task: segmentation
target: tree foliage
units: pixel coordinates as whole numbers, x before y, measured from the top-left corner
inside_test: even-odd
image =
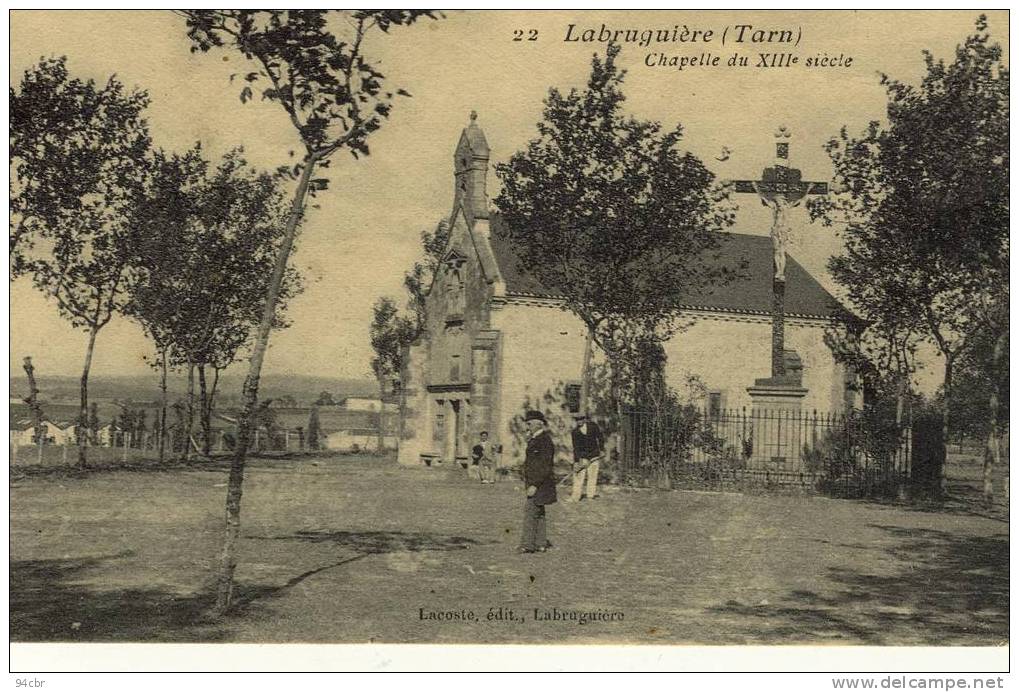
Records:
[[[373,306],[373,319],[369,330],[371,345],[375,354],[371,361],[371,368],[381,387],[399,377],[402,369],[402,349],[413,340],[416,331],[414,322],[408,317],[400,315],[397,306],[391,298],[381,296]]]
[[[426,299],[450,237],[450,226],[444,221],[439,223],[434,231],[422,231],[420,237],[423,255],[404,276],[404,283],[408,296],[407,307],[414,316],[414,326],[411,342],[426,328]]]
[[[129,92],[112,76],[103,87],[69,76],[65,58],[45,60],[26,72],[18,89],[10,89],[10,161],[14,175],[11,179],[11,256],[13,277],[28,275],[39,289],[55,300],[62,315],[77,328],[103,327],[120,307],[125,295],[123,280],[125,265],[123,246],[133,229],[134,211],[145,183],[146,159],[151,142],[142,113],[149,101],[145,92]]]
[[[447,223],[441,221],[434,231],[422,231],[420,236],[423,255],[404,276],[404,286],[407,292],[406,313],[400,310],[391,297],[380,297],[373,307],[373,318],[370,328],[370,339],[374,354],[371,363],[372,370],[379,382],[398,379],[403,367],[402,358],[403,349],[412,344],[426,329],[426,300],[451,232]]]
[[[156,341],[170,346],[177,364],[188,362],[223,369],[235,359],[261,318],[266,290],[284,230],[286,202],[280,176],[250,168],[239,149],[227,153],[214,167],[205,157],[199,144],[183,154],[157,154],[154,166],[156,176],[146,203],[145,223],[133,247],[136,273],[129,309]],[[301,289],[300,273],[288,267],[276,307],[275,328],[284,327],[287,301]]]
[[[98,283],[97,273],[110,282],[117,280],[103,262],[118,250],[113,240],[127,231],[127,218],[144,179],[142,162],[150,147],[150,137],[142,113],[150,101],[145,91],[129,91],[113,76],[102,86],[69,76],[65,57],[43,60],[25,73],[17,89],[10,88],[10,162],[12,167],[10,205],[11,249],[14,272],[31,274],[57,301],[66,318],[79,321],[85,299],[79,286]],[[53,270],[31,254],[36,248],[73,270],[68,277],[53,277]]]
[[[364,53],[363,42],[373,29],[386,33],[393,27],[410,25],[421,17],[435,17],[435,12],[425,10],[187,10],[188,35],[192,42],[192,50],[205,52],[218,47],[233,47],[255,63],[256,70],[234,75],[242,84],[238,95],[243,103],[253,99],[257,87],[262,99],[280,103],[309,152],[322,161],[342,147],[356,157],[370,154],[367,141],[389,116],[395,96],[410,96],[404,89],[384,89],[385,76]],[[326,181],[314,184],[313,189],[325,189]]]
[[[722,241],[721,231],[733,222],[734,210],[711,172],[694,155],[680,151],[681,125],[666,131],[660,123],[625,116],[622,86],[625,73],[615,64],[620,48],[610,44],[605,58],[594,57],[586,89],[565,93],[550,88],[536,138],[496,169],[504,187],[495,202],[504,216],[507,239],[515,245],[521,266],[563,297],[566,306],[585,322],[597,343],[613,357],[613,353],[648,340],[667,340],[680,326],[679,296],[725,279],[736,270],[705,261],[707,254]]]
[[[947,404],[951,423],[950,440],[964,440],[984,440],[991,432],[992,424],[1003,430],[1008,423],[1009,403],[1008,332],[1005,331],[1000,347],[990,333],[981,332],[971,337],[971,346],[959,360],[954,384]],[[993,413],[990,398],[992,391],[996,396]],[[1005,354],[1004,358],[996,350],[996,346]]]
[[[322,391],[314,403],[314,406],[332,406],[337,404],[333,397],[331,393],[327,391]]]
[[[1008,114],[1009,72],[1001,61],[1001,47],[990,42],[984,17],[979,18],[975,33],[956,49],[954,62],[948,64],[925,52],[926,73],[917,87],[882,75],[888,95],[887,123],[872,122],[860,136],[850,136],[845,127],[826,147],[835,169],[835,193],[812,202],[811,214],[827,225],[844,224],[845,253],[830,261],[829,269],[867,325],[866,339],[872,346],[871,364],[881,370],[892,360],[906,358],[921,341],[934,344],[946,360],[945,386],[950,389],[952,364],[967,348],[970,337],[982,329],[1001,330],[1007,322],[1008,268]]]

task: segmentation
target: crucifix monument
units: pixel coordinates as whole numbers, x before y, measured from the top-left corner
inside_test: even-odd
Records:
[[[784,126],[780,126],[775,134],[776,144],[775,165],[764,169],[760,180],[733,180],[735,192],[740,193],[750,193],[758,195],[762,204],[771,208],[772,212],[771,234],[773,249],[772,353],[771,378],[782,378],[786,376],[784,349],[784,312],[786,248],[789,234],[789,212],[809,195],[828,194],[828,183],[802,181],[800,169],[788,167],[791,132]]]
[[[735,192],[757,194],[762,204],[772,210],[772,223],[770,231],[773,249],[772,303],[771,377],[757,379],[748,391],[759,414],[793,416],[800,411],[802,399],[808,391],[802,385],[802,370],[796,366],[799,361],[794,353],[785,351],[785,279],[786,249],[789,235],[790,211],[802,203],[808,195],[822,195],[828,192],[827,183],[802,181],[800,170],[789,166],[791,132],[784,126],[780,126],[775,134],[776,144],[774,165],[765,168],[759,180],[733,180]],[[763,436],[755,435],[755,456],[763,456],[782,461],[799,456],[796,444],[779,434],[775,439],[766,441]],[[787,360],[795,367],[787,368]]]

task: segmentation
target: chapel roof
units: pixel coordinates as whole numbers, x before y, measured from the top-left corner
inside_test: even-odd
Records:
[[[706,253],[708,261],[737,270],[743,260],[746,265],[736,278],[726,284],[680,296],[679,303],[686,308],[749,314],[771,315],[773,260],[770,236],[733,233],[725,233],[726,240],[720,243],[716,252]],[[787,316],[830,318],[845,310],[831,294],[790,255],[785,268],[786,281],[785,312]],[[556,290],[544,287],[538,277],[521,269],[512,243],[505,238],[502,216],[496,212],[491,220],[490,243],[508,296],[557,298]]]

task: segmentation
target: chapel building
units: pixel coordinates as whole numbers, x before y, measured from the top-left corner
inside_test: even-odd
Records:
[[[584,322],[562,307],[561,301],[536,278],[520,270],[512,245],[500,233],[503,221],[489,201],[486,189],[490,149],[474,113],[454,149],[454,203],[447,221],[451,235],[426,301],[427,324],[424,333],[406,354],[401,381],[401,415],[398,460],[403,464],[467,461],[481,431],[504,450],[499,465],[512,466],[522,462],[513,438],[526,405],[562,388],[579,390],[586,336]],[[747,262],[741,277],[708,293],[682,300],[685,317],[693,323],[665,344],[667,381],[677,387],[692,373],[708,387],[707,408],[738,409],[753,405],[748,389],[771,369],[772,242],[768,236],[733,233],[721,244],[719,261],[730,267]],[[785,342],[787,358],[805,390],[800,403],[803,409],[834,414],[853,404],[852,379],[824,342],[824,329],[841,309],[836,300],[791,256],[786,263]]]

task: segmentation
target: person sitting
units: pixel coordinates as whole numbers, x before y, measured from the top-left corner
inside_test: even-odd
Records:
[[[489,436],[487,431],[482,431],[479,436],[480,440],[479,444],[474,446],[475,454],[477,455],[479,467],[479,477],[482,484],[491,484],[495,482],[495,447],[489,440]]]

